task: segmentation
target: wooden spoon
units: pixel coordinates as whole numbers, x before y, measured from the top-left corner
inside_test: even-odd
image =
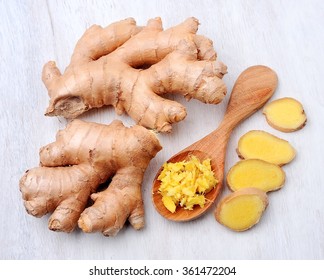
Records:
[[[210,208],[222,189],[224,174],[224,170],[226,147],[231,133],[238,124],[250,116],[263,106],[273,94],[277,86],[278,81],[276,73],[271,69],[265,66],[258,65],[247,68],[238,78],[233,88],[226,112],[224,117],[218,128],[200,140],[194,143],[170,158],[167,162],[179,162],[187,159],[193,154],[201,160],[208,158],[211,159],[211,165],[215,175],[219,182],[214,189],[205,195],[207,201],[204,207],[195,206],[193,210],[186,210],[181,207],[177,207],[176,212],[172,213],[166,209],[162,202],[162,197],[158,190],[160,186],[160,182],[157,178],[162,170],[162,166],[156,176],[153,182],[152,197],[155,208],[161,215],[170,220],[177,221],[189,221],[200,216]]]

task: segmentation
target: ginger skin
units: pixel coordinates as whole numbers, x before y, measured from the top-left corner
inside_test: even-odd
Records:
[[[221,102],[226,93],[226,86],[221,79],[227,72],[227,67],[222,63],[216,60],[216,54],[213,48],[211,40],[196,34],[198,27],[198,20],[194,18],[189,18],[181,24],[163,31],[161,19],[157,18],[148,21],[147,27],[137,27],[134,19],[127,19],[113,24],[105,28],[94,25],[87,30],[76,45],[70,64],[62,75],[53,61],[48,62],[43,69],[42,78],[50,97],[50,103],[45,115],[52,116],[62,116],[73,119],[92,108],[98,108],[108,104],[114,106],[118,114],[125,112],[139,124],[143,126],[164,132],[170,132],[172,123],[183,120],[186,115],[186,110],[182,105],[174,101],[164,99],[160,95],[168,93],[178,93],[184,95],[187,99],[194,98],[206,103],[216,104]]]
[[[114,121],[109,125],[104,125],[74,120],[64,130],[57,132],[56,141],[40,149],[40,166],[26,171],[20,182],[20,187],[27,212],[33,216],[40,217],[48,213],[53,212],[49,220],[49,226],[50,230],[69,232],[73,231],[77,224],[85,232],[101,231],[106,236],[115,236],[123,226],[127,219],[135,229],[141,229],[144,225],[144,211],[141,193],[141,186],[144,173],[150,161],[161,148],[159,141],[153,133],[138,125],[126,129],[120,121]],[[102,191],[96,192],[99,185],[105,183],[109,178],[113,178],[109,187]],[[86,209],[90,196],[94,203]]]

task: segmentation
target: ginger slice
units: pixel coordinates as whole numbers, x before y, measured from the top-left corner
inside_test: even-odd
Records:
[[[243,135],[239,140],[238,145],[237,152],[240,158],[245,159],[260,159],[280,166],[288,163],[293,160],[296,154],[295,150],[288,141],[279,138],[271,134],[264,131],[258,130],[252,130]]]
[[[230,194],[224,198],[222,200],[218,205],[215,213],[215,217],[218,222],[231,229],[235,231],[244,231],[249,229],[258,223],[268,204],[268,199],[266,193],[261,190],[254,188],[244,188]]]
[[[240,189],[251,187],[259,189],[265,192],[273,191],[280,189],[283,185],[285,181],[285,172],[278,165],[266,162],[262,160],[254,159],[249,159],[247,160],[240,161],[233,166],[229,171],[226,178],[227,184],[232,191],[236,191]]]
[[[263,112],[269,125],[278,130],[284,132],[291,132],[296,131],[304,127],[306,123],[307,118],[302,105],[300,102],[292,98],[280,98],[282,99],[275,100],[271,102],[264,107]]]

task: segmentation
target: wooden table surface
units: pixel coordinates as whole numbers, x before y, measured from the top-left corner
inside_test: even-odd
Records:
[[[1,163],[0,172],[0,259],[324,259],[324,159],[323,154],[324,126],[324,2],[320,0],[280,1],[214,1],[210,0],[150,1],[125,1],[121,0],[89,1],[0,1],[0,134]],[[44,112],[48,102],[47,92],[41,80],[42,65],[49,60],[55,60],[62,71],[67,65],[76,42],[88,26],[95,24],[106,25],[123,18],[134,17],[139,25],[146,25],[147,19],[161,16],[165,29],[193,15],[200,20],[199,34],[204,34],[213,40],[220,60],[228,65],[228,73],[224,78],[229,94],[239,73],[249,66],[259,64],[270,66],[278,73],[279,85],[273,99],[288,96],[296,98],[303,103],[308,119],[306,127],[296,133],[284,133],[276,131],[267,124],[262,113],[258,112],[238,127],[232,135],[227,149],[226,172],[238,159],[235,150],[239,137],[249,130],[262,129],[289,141],[297,151],[297,158],[284,168],[287,178],[284,188],[269,195],[270,203],[260,223],[251,230],[241,233],[232,232],[216,222],[212,210],[197,220],[186,223],[175,223],[164,219],[155,210],[151,201],[151,187],[154,176],[161,164],[173,154],[215,129],[221,120],[230,94],[218,105],[205,105],[196,101],[186,102],[182,97],[173,97],[187,107],[188,115],[184,121],[175,125],[172,134],[158,136],[164,148],[151,162],[146,172],[143,187],[146,227],[138,232],[127,226],[114,238],[107,238],[99,234],[85,234],[78,230],[70,234],[53,232],[47,229],[47,217],[38,219],[26,214],[17,183],[25,170],[38,165],[38,151],[40,147],[53,141],[57,130],[65,127],[66,119],[45,117]],[[133,121],[127,116],[117,116],[112,106],[84,114],[81,119],[109,124],[114,118],[122,119],[127,126],[133,125]],[[225,187],[222,196],[230,191]]]

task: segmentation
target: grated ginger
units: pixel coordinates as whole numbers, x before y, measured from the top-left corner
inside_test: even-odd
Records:
[[[200,207],[204,207],[206,200],[205,195],[215,187],[218,181],[215,177],[211,167],[210,159],[206,159],[201,163],[197,157],[193,156],[189,159],[191,160],[172,163],[164,163],[163,169],[158,178],[161,182],[159,190],[162,196],[162,201],[164,205],[170,212],[175,213],[177,205],[191,211],[195,205],[199,205]]]

